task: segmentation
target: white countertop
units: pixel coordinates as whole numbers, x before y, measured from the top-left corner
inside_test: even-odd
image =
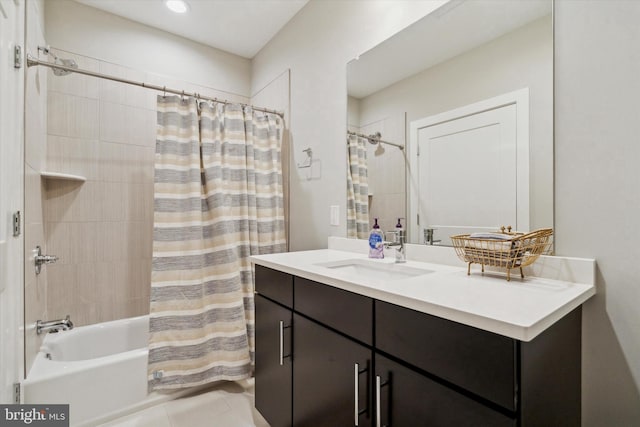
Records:
[[[578,283],[535,277],[520,278],[517,270],[513,270],[512,279],[509,283],[504,277],[476,272],[468,277],[465,265],[461,263],[460,267],[407,260],[405,266],[415,268],[433,270],[431,273],[399,280],[385,281],[372,279],[368,280],[316,264],[355,259],[384,263],[394,263],[394,259],[370,260],[366,255],[330,249],[319,250],[252,256],[253,263],[366,296],[412,309],[523,341],[529,341],[595,294],[595,286],[590,283]]]

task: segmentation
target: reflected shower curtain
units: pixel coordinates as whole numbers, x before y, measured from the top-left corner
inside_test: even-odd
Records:
[[[148,375],[149,390],[170,389],[195,386],[218,380],[238,380],[251,376],[254,352],[253,274],[248,256],[286,251],[280,149],[282,134],[282,119],[272,116],[260,116],[239,105],[210,105],[202,102],[199,110],[195,100],[158,96],[158,129],[156,149],[154,230]]]
[[[347,237],[352,238],[367,239],[370,231],[369,218],[368,191],[367,151],[365,139],[354,136],[349,136],[347,140],[347,219]]]

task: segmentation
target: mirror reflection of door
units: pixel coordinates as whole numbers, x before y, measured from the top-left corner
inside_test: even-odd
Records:
[[[410,229],[414,235],[412,240],[425,243],[425,229],[433,229],[433,239],[444,245],[450,245],[449,236],[482,231],[493,231],[502,225],[524,230],[528,229],[528,162],[523,162],[521,157],[528,157],[528,131],[523,133],[523,128],[528,128],[528,90],[519,91],[411,122],[411,161],[414,165],[414,181],[417,196],[412,219],[416,223]]]

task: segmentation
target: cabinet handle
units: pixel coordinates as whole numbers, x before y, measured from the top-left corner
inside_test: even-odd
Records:
[[[381,413],[381,388],[390,384],[391,377],[387,380],[383,382],[380,376],[376,374],[376,389],[375,393],[376,413],[376,427],[387,427],[387,425],[382,426]]]
[[[381,377],[377,375],[376,376],[376,427],[381,427]]]
[[[359,426],[359,364],[355,362],[354,371],[354,395],[355,399],[354,410],[354,424],[356,427]]]
[[[280,366],[283,366],[284,362],[284,323],[283,321],[279,321],[279,362]]]
[[[279,362],[280,366],[283,366],[284,362],[284,358],[291,357],[291,352],[287,355],[284,354],[284,329],[292,328],[291,327],[291,325],[287,326],[284,325],[284,321],[279,321]]]

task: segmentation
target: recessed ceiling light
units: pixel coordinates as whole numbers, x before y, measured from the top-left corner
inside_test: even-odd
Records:
[[[176,13],[184,13],[188,11],[189,9],[188,3],[182,0],[166,0],[164,4],[168,7],[167,8]]]

